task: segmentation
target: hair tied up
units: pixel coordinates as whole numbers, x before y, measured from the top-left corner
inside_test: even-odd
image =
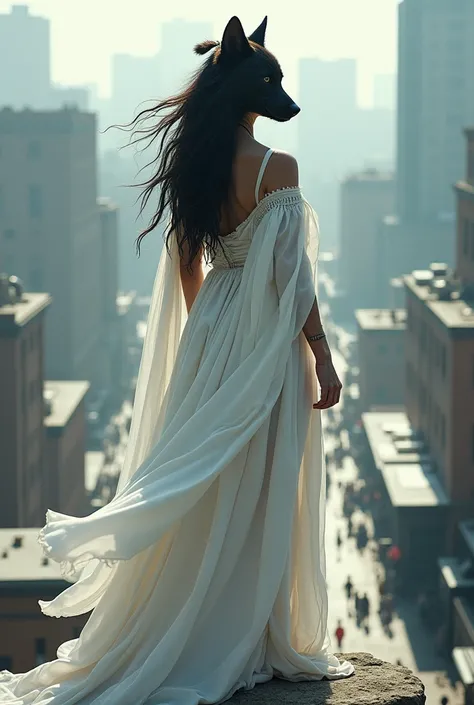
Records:
[[[194,52],[199,55],[202,55],[206,53],[210,50],[220,45],[219,41],[210,40],[206,40],[194,46]]]

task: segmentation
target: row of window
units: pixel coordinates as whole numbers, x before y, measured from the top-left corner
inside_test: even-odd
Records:
[[[436,438],[442,451],[446,445],[446,419],[444,414],[440,410],[434,399],[432,398],[429,387],[428,389],[421,379],[415,375],[410,363],[407,361],[406,372],[408,394],[417,397],[419,408],[422,415],[427,423],[428,434],[430,442]]]
[[[407,328],[417,339],[420,352],[422,353],[427,364],[434,367],[440,371],[442,379],[446,379],[447,367],[447,354],[446,347],[438,338],[426,320],[422,319],[417,322],[410,305],[407,306]]]
[[[27,192],[26,196],[27,200],[27,209],[28,215],[32,218],[38,218],[42,216],[44,211],[43,202],[43,192],[42,187],[36,184],[32,184],[27,187]],[[0,217],[6,216],[6,200],[3,188],[0,185]],[[16,236],[16,231],[10,228],[5,230],[4,231],[4,239],[10,239]]]
[[[474,262],[474,222],[467,218],[464,218],[463,227],[463,254],[468,257]]]
[[[28,159],[33,161],[39,159],[42,155],[42,143],[36,140],[31,140],[33,141],[28,142],[26,146],[26,156]],[[3,151],[2,146],[0,143],[0,159],[2,156]]]

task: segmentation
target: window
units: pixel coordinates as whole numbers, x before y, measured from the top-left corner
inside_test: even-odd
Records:
[[[472,428],[471,451],[471,459],[474,464],[474,426],[473,424]]]
[[[38,141],[33,141],[28,144],[27,151],[27,155],[28,159],[33,160],[34,160],[38,159],[41,155],[41,145]]]
[[[12,239],[15,237],[16,233],[16,231],[15,230],[11,228],[8,228],[4,230],[4,239]]]
[[[4,187],[0,186],[0,216],[4,215],[4,193],[3,188]]]
[[[41,188],[37,185],[30,185],[28,189],[28,199],[29,215],[32,217],[37,217],[41,216],[43,212],[43,208],[42,195]]]
[[[441,446],[443,450],[445,448],[446,438],[446,430],[445,415],[441,413]]]
[[[471,225],[471,260],[473,260],[474,262],[474,222],[472,222]]]
[[[379,344],[378,349],[379,354],[383,355],[387,352],[387,348],[386,344]]]

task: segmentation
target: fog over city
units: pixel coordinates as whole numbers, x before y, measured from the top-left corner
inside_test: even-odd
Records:
[[[206,40],[220,41],[229,19],[237,14],[247,37],[268,17],[264,46],[275,55],[284,74],[283,87],[302,111],[286,122],[257,117],[254,136],[264,145],[296,157],[302,193],[317,213],[320,233],[317,290],[321,319],[342,388],[340,403],[321,411],[326,479],[326,556],[328,595],[328,633],[340,652],[356,654],[356,669],[370,668],[362,651],[386,662],[395,691],[409,668],[430,704],[455,705],[474,701],[474,0],[331,0],[222,3],[212,0],[161,3],[154,0],[32,0],[22,3],[0,0],[0,475],[3,481],[0,505],[0,701],[2,705],[2,671],[24,672],[52,659],[63,640],[78,639],[87,618],[75,612],[70,620],[52,620],[38,611],[37,600],[52,599],[66,587],[58,564],[42,555],[36,538],[48,509],[76,517],[90,516],[113,501],[133,431],[132,419],[152,293],[163,246],[164,221],[145,238],[138,257],[135,242],[157,209],[156,191],[141,214],[138,183],[149,177],[158,142],[144,149],[129,144],[131,134],[115,126],[129,124],[139,112],[180,91],[208,57],[194,54],[194,46]],[[30,647],[18,637],[18,623]]]

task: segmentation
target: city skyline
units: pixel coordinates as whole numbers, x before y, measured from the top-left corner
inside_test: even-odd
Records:
[[[262,3],[258,9],[247,0],[234,7],[227,9],[213,0],[205,0],[197,6],[189,0],[182,1],[178,13],[172,7],[161,7],[149,0],[136,0],[131,14],[129,3],[119,6],[107,0],[98,5],[89,0],[70,0],[64,5],[52,0],[33,0],[23,3],[0,0],[0,13],[9,13],[12,5],[24,4],[28,6],[31,14],[48,18],[51,23],[52,78],[54,82],[69,85],[96,83],[102,98],[110,95],[111,59],[114,54],[127,53],[140,56],[152,55],[160,49],[160,24],[175,19],[213,22],[214,38],[220,38],[226,23],[234,13],[238,15],[249,34],[266,13],[269,17],[267,39],[268,47],[275,53],[283,65],[287,90],[295,92],[297,85],[297,60],[302,57],[317,57],[322,59],[355,58],[358,64],[358,100],[362,106],[372,106],[374,76],[396,72],[397,0],[360,0],[356,7],[347,0],[336,0],[329,6],[321,0],[316,1],[310,10],[305,9],[302,0],[292,4],[293,13],[289,19],[286,5],[280,3],[271,8]],[[113,19],[113,32],[106,28]],[[196,67],[202,60],[196,56]]]

